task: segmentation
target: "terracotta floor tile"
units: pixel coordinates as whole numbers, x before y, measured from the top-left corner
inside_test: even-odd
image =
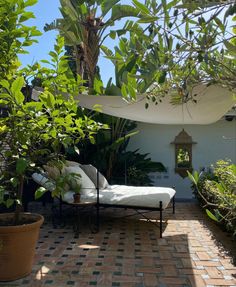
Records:
[[[177,203],[175,216],[170,208],[164,212],[164,218],[169,220],[164,225],[164,231],[163,238],[159,239],[159,230],[155,225],[142,220],[140,216],[119,218],[124,215],[130,215],[134,211],[119,209],[107,209],[101,212],[101,224],[99,233],[92,234],[86,223],[86,216],[81,215],[81,223],[79,237],[74,239],[73,227],[71,223],[72,215],[70,211],[65,209],[66,225],[59,228],[53,228],[50,219],[50,204],[43,208],[40,203],[32,203],[29,210],[44,214],[45,222],[40,232],[32,273],[28,276],[17,281],[0,283],[0,287],[51,287],[66,287],[70,286],[79,287],[91,286],[108,287],[118,286],[123,287],[171,287],[232,286],[236,286],[236,268],[232,262],[232,258],[220,242],[226,242],[230,248],[230,239],[215,225],[205,215],[195,203]],[[153,213],[149,216],[154,219],[159,217],[159,213]]]

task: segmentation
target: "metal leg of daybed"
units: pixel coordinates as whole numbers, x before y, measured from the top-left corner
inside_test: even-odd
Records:
[[[163,210],[163,206],[162,201],[159,202],[160,216],[160,238],[162,238],[162,234],[163,224],[162,219],[163,221],[163,216],[162,212]]]
[[[175,214],[175,196],[173,196],[172,201],[173,214]]]
[[[96,212],[96,232],[99,232],[100,224],[100,210],[99,195],[99,172],[97,169],[97,184],[96,188],[97,192],[97,197]]]

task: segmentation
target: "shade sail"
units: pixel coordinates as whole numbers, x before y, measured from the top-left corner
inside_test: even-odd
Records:
[[[94,105],[101,105],[102,113],[141,122],[157,124],[210,124],[216,122],[230,110],[234,106],[235,102],[233,98],[233,92],[226,89],[218,85],[211,85],[209,86],[201,84],[193,88],[192,92],[196,96],[197,104],[190,101],[188,103],[180,105],[174,105],[170,103],[170,96],[167,95],[158,106],[151,102],[146,110],[145,106],[146,100],[145,96],[137,96],[137,100],[131,103],[126,101],[120,96],[103,96],[81,95],[78,96],[80,106],[86,108],[94,110]]]

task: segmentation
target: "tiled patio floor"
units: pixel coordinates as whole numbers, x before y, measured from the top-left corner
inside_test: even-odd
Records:
[[[159,238],[159,229],[152,224],[142,220],[140,216],[124,218],[118,218],[125,213],[129,214],[132,211],[120,209],[108,209],[102,212],[102,218],[100,232],[93,235],[86,224],[81,227],[81,232],[78,239],[74,239],[74,235],[71,224],[61,228],[54,229],[49,221],[43,224],[37,248],[34,267],[31,275],[20,280],[6,283],[0,283],[0,286],[30,286],[34,287],[41,286],[75,286],[80,287],[89,286],[112,287],[110,286],[142,287],[163,287],[180,286],[184,287],[219,286],[236,286],[236,268],[232,263],[232,259],[221,245],[222,241],[235,252],[235,247],[229,237],[208,220],[195,203],[177,203],[175,216],[168,210],[163,217],[168,220],[162,239]],[[154,212],[151,218],[156,218]],[[36,207],[32,205],[31,209]]]

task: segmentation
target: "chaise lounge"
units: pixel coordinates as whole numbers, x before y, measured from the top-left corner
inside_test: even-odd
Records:
[[[169,205],[172,200],[173,214],[175,211],[175,189],[166,187],[144,186],[143,187],[139,186],[113,185],[109,185],[105,177],[92,165],[82,165],[76,162],[66,161],[63,171],[65,173],[76,173],[81,175],[80,181],[81,187],[81,202],[95,202],[97,210],[97,227],[99,230],[99,215],[100,207],[109,208],[107,207],[126,208],[132,209],[147,219],[143,211],[159,211],[160,215],[160,237],[162,237],[163,229],[163,212]],[[55,188],[53,182],[51,175],[53,167],[51,170],[47,168],[47,174],[33,173],[32,178],[40,185],[51,191]],[[74,193],[73,190],[67,190],[61,197],[61,201],[68,203],[73,203],[74,199],[73,197]]]

